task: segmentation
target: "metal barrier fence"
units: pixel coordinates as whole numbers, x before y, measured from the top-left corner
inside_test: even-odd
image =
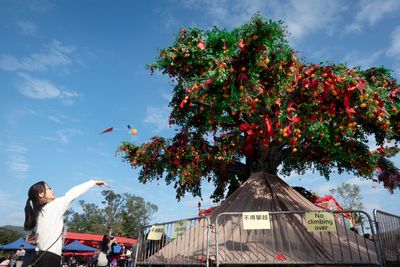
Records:
[[[149,225],[144,227],[139,234],[136,255],[135,266],[142,265],[202,265],[208,267],[209,259],[210,221],[208,217],[195,217],[182,220],[168,222],[160,224]]]
[[[311,212],[282,211],[280,212],[269,212],[265,215],[259,214],[254,215],[253,220],[267,220],[271,229],[256,229],[259,225],[250,226],[247,220],[252,218],[250,213],[232,212],[222,213],[217,216],[215,228],[216,262],[217,266],[224,264],[339,264],[356,265],[371,264],[380,265],[376,242],[370,239],[374,234],[370,216],[362,211],[341,211],[323,212],[319,211]],[[359,227],[350,229],[348,219],[349,213],[360,222]],[[371,232],[370,236],[363,236]]]
[[[380,241],[380,247],[384,260],[388,262],[400,262],[400,217],[383,211],[378,210],[374,210],[373,212],[376,228],[377,236]]]

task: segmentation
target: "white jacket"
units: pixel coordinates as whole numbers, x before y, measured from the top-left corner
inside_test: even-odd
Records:
[[[59,237],[62,235],[63,229],[64,224],[63,219],[64,214],[67,210],[72,201],[88,191],[92,187],[96,184],[94,180],[91,180],[79,185],[72,188],[63,196],[55,199],[44,206],[38,216],[37,224],[36,228],[37,242],[37,247],[43,251],[47,250],[51,252],[61,256],[62,250],[62,237]]]

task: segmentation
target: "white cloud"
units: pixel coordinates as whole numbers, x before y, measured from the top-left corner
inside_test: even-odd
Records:
[[[63,144],[67,144],[70,142],[70,138],[77,135],[81,135],[83,133],[79,130],[75,129],[64,129],[56,131],[56,134],[58,138],[56,140],[61,143]]]
[[[8,152],[13,153],[24,154],[28,152],[28,148],[25,147],[20,145],[21,144],[10,144],[5,150]]]
[[[211,25],[221,25],[231,28],[239,26],[250,19],[258,10],[263,15],[277,19],[282,19],[288,27],[291,39],[300,39],[311,33],[324,29],[326,33],[331,33],[339,19],[341,15],[342,11],[346,9],[344,1],[325,1],[317,0],[301,1],[291,0],[283,3],[276,1],[249,0],[221,1],[204,0],[202,1],[183,1],[182,5],[187,8],[195,9],[203,9]]]
[[[42,139],[55,142],[58,142],[64,145],[70,143],[70,139],[75,136],[84,134],[81,131],[77,129],[62,129],[57,131],[56,130],[55,136],[47,136],[41,137]],[[65,151],[60,148],[57,148],[60,153],[66,153]]]
[[[369,150],[371,150],[372,151],[377,149],[378,147],[376,143],[375,137],[371,135],[369,135],[368,138],[367,142],[368,140],[367,146],[368,144]]]
[[[365,55],[360,55],[360,53],[355,51],[348,53],[343,60],[343,62],[347,62],[349,66],[350,67],[354,67],[359,66],[364,69],[372,67],[376,61],[383,53],[382,49],[371,54]]]
[[[328,195],[330,194],[329,190],[330,190],[337,187],[338,185],[334,183],[330,182],[326,182],[316,188],[316,192],[319,196],[323,196]]]
[[[19,61],[13,56],[9,55],[0,55],[0,68],[7,71],[14,71],[19,69],[19,65],[20,65]]]
[[[61,90],[56,86],[49,81],[45,80],[36,79],[27,74],[19,73],[19,76],[24,79],[24,83],[18,86],[20,93],[28,97],[38,99],[50,99],[59,97],[61,93]]]
[[[48,115],[47,118],[52,121],[58,124],[62,124],[62,120],[56,116],[50,115]]]
[[[0,208],[3,209],[13,209],[17,206],[20,204],[17,201],[13,200],[12,199],[12,195],[11,195],[6,192],[0,191]]]
[[[51,141],[56,141],[59,139],[55,137],[45,136],[43,137],[41,137],[41,139]]]
[[[10,225],[17,226],[22,226],[24,221],[25,216],[23,212],[22,213],[23,207],[19,202],[18,205],[13,207],[12,210],[20,210],[20,211],[8,213],[3,216],[1,216],[0,221],[0,226]]]
[[[367,142],[366,144],[368,147],[370,151],[376,150],[379,146],[380,147],[377,143],[374,135],[369,135],[367,138]],[[384,148],[385,147],[392,147],[394,146],[393,142],[390,143],[386,141],[386,142],[383,143]]]
[[[331,48],[326,47],[315,51],[310,54],[310,58],[313,59],[318,60],[316,61],[326,60],[331,56],[330,54]]]
[[[290,34],[290,38],[295,40],[303,38],[309,34],[312,33],[323,30],[327,33],[332,33],[337,22],[340,21],[341,12],[345,9],[342,2],[338,1],[322,1],[318,0],[302,1],[291,0],[287,5],[281,6],[281,10],[274,15],[278,18],[282,18],[288,26],[288,30]]]
[[[13,155],[11,156],[10,156],[7,162],[8,169],[10,173],[19,178],[25,178],[26,176],[26,174],[29,170],[31,166],[27,163],[25,158],[23,156],[19,155]]]
[[[390,47],[387,51],[386,54],[391,57],[393,57],[400,58],[400,26],[399,26],[392,32],[391,36],[391,40],[392,42]]]
[[[40,111],[32,110],[34,109],[25,108],[26,113],[30,114],[31,115],[45,118],[51,121],[61,125],[66,123],[67,122],[78,122],[79,120],[60,114],[55,115],[56,111],[49,111],[50,114],[53,114],[51,115],[47,115],[47,113]]]
[[[20,2],[24,4],[24,8],[27,7],[31,10],[38,13],[44,13],[54,8],[55,4],[56,3],[50,0],[31,0],[29,1],[22,1]]]
[[[23,73],[17,73],[25,81],[18,86],[19,92],[25,96],[35,99],[54,99],[56,98],[64,100],[71,100],[79,96],[76,92],[64,90],[65,89],[60,88],[47,80],[33,78],[33,77],[27,74]]]
[[[61,90],[60,97],[60,98],[65,99],[76,97],[80,96],[79,95],[77,92],[71,91],[67,91],[63,90],[62,92]]]
[[[382,206],[378,203],[376,203],[368,201],[368,202],[363,203],[365,208],[364,210],[369,214],[371,215],[373,214],[373,210],[375,210],[373,209],[382,210]]]
[[[31,166],[27,161],[25,157],[25,154],[29,151],[28,148],[16,143],[12,143],[8,145],[5,145],[5,151],[7,152],[8,156],[8,157],[5,163],[6,163],[7,169],[10,174],[14,177],[19,179],[23,179],[26,178],[26,173],[30,170]]]
[[[352,185],[364,186],[368,186],[377,185],[369,179],[365,179],[354,177],[350,179],[345,182]]]
[[[398,62],[398,64],[393,67],[394,74],[393,72],[393,74],[396,79],[400,80],[400,62]]]
[[[25,20],[26,21],[18,21],[16,22],[22,33],[26,35],[35,35],[37,30],[37,27],[33,22]]]
[[[0,55],[0,69],[8,71],[21,71],[21,70],[30,72],[41,71],[45,71],[59,67],[65,67],[72,64],[73,60],[72,61],[71,54],[77,49],[73,46],[63,45],[59,40],[54,40],[48,45],[43,53],[34,53],[28,56],[19,59],[11,55],[6,54]]]
[[[395,14],[400,8],[400,2],[397,0],[367,0],[359,2],[359,10],[354,19],[353,23],[347,26],[345,29],[346,32],[360,32],[367,25],[373,25],[386,16],[390,14]]]
[[[154,131],[158,132],[162,130],[169,129],[169,127],[168,118],[170,113],[170,109],[167,107],[148,107],[147,109],[146,116],[144,120],[144,122],[154,126]]]
[[[320,173],[313,173],[312,170],[308,170],[303,174],[299,174],[293,171],[291,172],[289,176],[285,176],[281,175],[281,178],[287,182],[294,186],[294,184],[299,182],[300,181],[304,180],[304,182],[308,184],[323,180],[319,174]],[[282,167],[282,165],[281,164],[278,168],[278,173],[280,174]]]
[[[105,150],[102,150],[96,147],[87,147],[87,150],[92,153],[96,154],[103,157],[109,156],[108,154],[103,151]]]
[[[163,92],[161,95],[163,99],[169,102],[172,98],[172,94],[171,93],[167,93]]]

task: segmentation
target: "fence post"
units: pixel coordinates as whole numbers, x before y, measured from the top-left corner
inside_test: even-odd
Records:
[[[143,236],[142,232],[144,228],[142,228],[138,231],[140,231],[139,234],[136,246],[136,251],[135,258],[134,267],[136,267],[136,264],[138,257],[139,246],[140,244],[142,234]]]
[[[218,238],[218,220],[220,216],[223,213],[219,214],[218,214],[215,220],[215,246],[216,262],[216,266],[219,267],[219,255]]]
[[[376,233],[374,235],[374,229],[370,229],[372,230],[372,234],[374,238],[374,240],[376,239],[378,244],[377,249],[378,247],[378,251],[379,259],[380,261],[382,266],[385,267],[386,265],[386,258],[385,254],[383,250],[382,244],[380,238],[380,227],[377,214],[378,210],[374,208],[373,212],[374,220],[374,224],[376,229]]]
[[[210,235],[211,223],[209,218],[205,216],[202,218],[205,219],[207,223],[207,240],[206,238],[207,242],[206,255],[206,267],[209,267],[209,262],[210,246]]]

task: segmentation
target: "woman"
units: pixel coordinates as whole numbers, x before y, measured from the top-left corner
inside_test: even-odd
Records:
[[[100,249],[98,253],[99,253],[97,257],[97,262],[96,266],[102,267],[107,266],[108,266],[108,259],[109,249],[108,245],[110,240],[109,235],[104,235],[100,245]]]
[[[112,247],[116,245],[117,244],[116,241],[115,237],[108,234],[104,235],[100,246],[100,250],[98,256],[97,266],[100,267],[109,266],[110,259],[112,252]]]
[[[19,250],[17,250],[15,254],[16,262],[15,267],[22,267],[22,265],[24,258],[26,254],[26,252],[24,248],[24,247],[23,243],[22,246],[21,244]]]
[[[106,182],[99,180],[91,180],[72,188],[62,197],[56,198],[53,191],[45,182],[41,181],[31,186],[28,192],[28,199],[25,208],[25,219],[24,226],[25,230],[36,230],[37,246],[40,252],[31,261],[32,266],[60,266],[61,262],[63,223],[63,216],[72,201],[88,191],[92,187],[96,185],[103,186],[109,186]]]

